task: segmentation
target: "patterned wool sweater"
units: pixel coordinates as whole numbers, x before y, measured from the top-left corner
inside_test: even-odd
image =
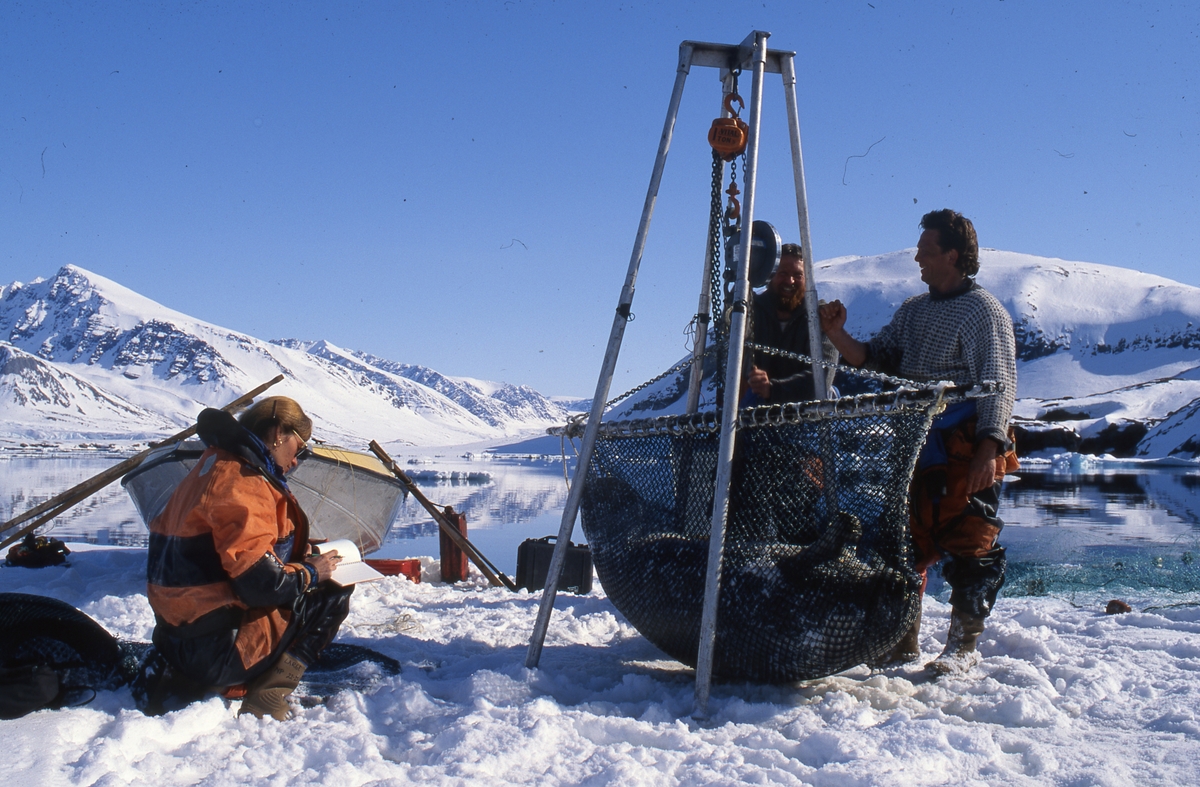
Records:
[[[977,437],[992,437],[1005,443],[1016,392],[1015,341],[1011,317],[997,299],[970,279],[962,288],[945,295],[932,292],[910,297],[897,310],[890,323],[868,342],[868,367],[917,381],[947,380],[959,384],[975,384],[987,381],[1003,382],[1005,388],[1003,394],[978,400]]]

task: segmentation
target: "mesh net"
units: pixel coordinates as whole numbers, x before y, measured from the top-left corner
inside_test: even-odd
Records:
[[[112,635],[88,616],[70,605],[52,598],[20,593],[0,593],[0,665],[8,666],[33,663],[50,663],[58,671],[62,688],[87,687],[91,689],[114,689],[128,678],[127,665],[123,663],[124,651]]]
[[[823,403],[825,412],[803,406],[776,407],[742,411],[737,434],[723,554],[713,671],[718,678],[785,683],[829,675],[882,656],[899,640],[919,612],[921,579],[913,569],[908,531],[907,485],[938,401],[932,398],[859,412],[839,412],[837,403]],[[672,657],[694,667],[697,659],[719,442],[711,415],[600,427],[581,502],[582,522],[600,579],[612,602],[644,636]]]

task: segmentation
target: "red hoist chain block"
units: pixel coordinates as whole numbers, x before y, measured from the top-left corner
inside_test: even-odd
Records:
[[[708,135],[708,140],[711,146],[721,157],[724,161],[731,161],[744,152],[748,142],[748,126],[738,115],[741,109],[745,106],[742,98],[734,91],[724,97],[724,109],[732,116],[714,119]],[[736,101],[739,105],[739,110],[734,110],[732,104]]]

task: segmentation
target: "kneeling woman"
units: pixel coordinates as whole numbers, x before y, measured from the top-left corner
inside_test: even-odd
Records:
[[[233,687],[244,686],[246,693],[239,714],[269,715],[282,721],[292,715],[287,700],[309,665],[334,638],[348,611],[351,590],[326,581],[339,560],[336,553],[313,555],[308,540],[308,521],[287,485],[284,475],[295,467],[311,435],[312,423],[295,400],[272,396],[255,404],[238,419],[222,411],[207,408],[198,417],[198,434],[208,448],[149,527],[148,598],[157,618],[152,640],[170,672],[192,684],[192,697],[200,690],[237,694]]]

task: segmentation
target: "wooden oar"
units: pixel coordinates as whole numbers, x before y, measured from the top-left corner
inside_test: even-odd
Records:
[[[196,432],[196,425],[193,425],[113,467],[30,509],[0,526],[0,536],[36,517],[35,521],[25,525],[19,531],[0,542],[0,550],[8,546],[75,505],[99,491],[138,466],[150,452],[163,446],[183,441]],[[279,375],[233,401],[221,409],[231,413],[242,409],[261,393],[284,379],[284,375]]]
[[[414,497],[430,514],[439,527],[477,566],[492,585],[502,585],[513,591],[518,589],[513,581],[491,563],[445,516],[420,490],[410,478],[376,441],[372,440],[369,445],[370,449],[380,460],[405,486]]]

